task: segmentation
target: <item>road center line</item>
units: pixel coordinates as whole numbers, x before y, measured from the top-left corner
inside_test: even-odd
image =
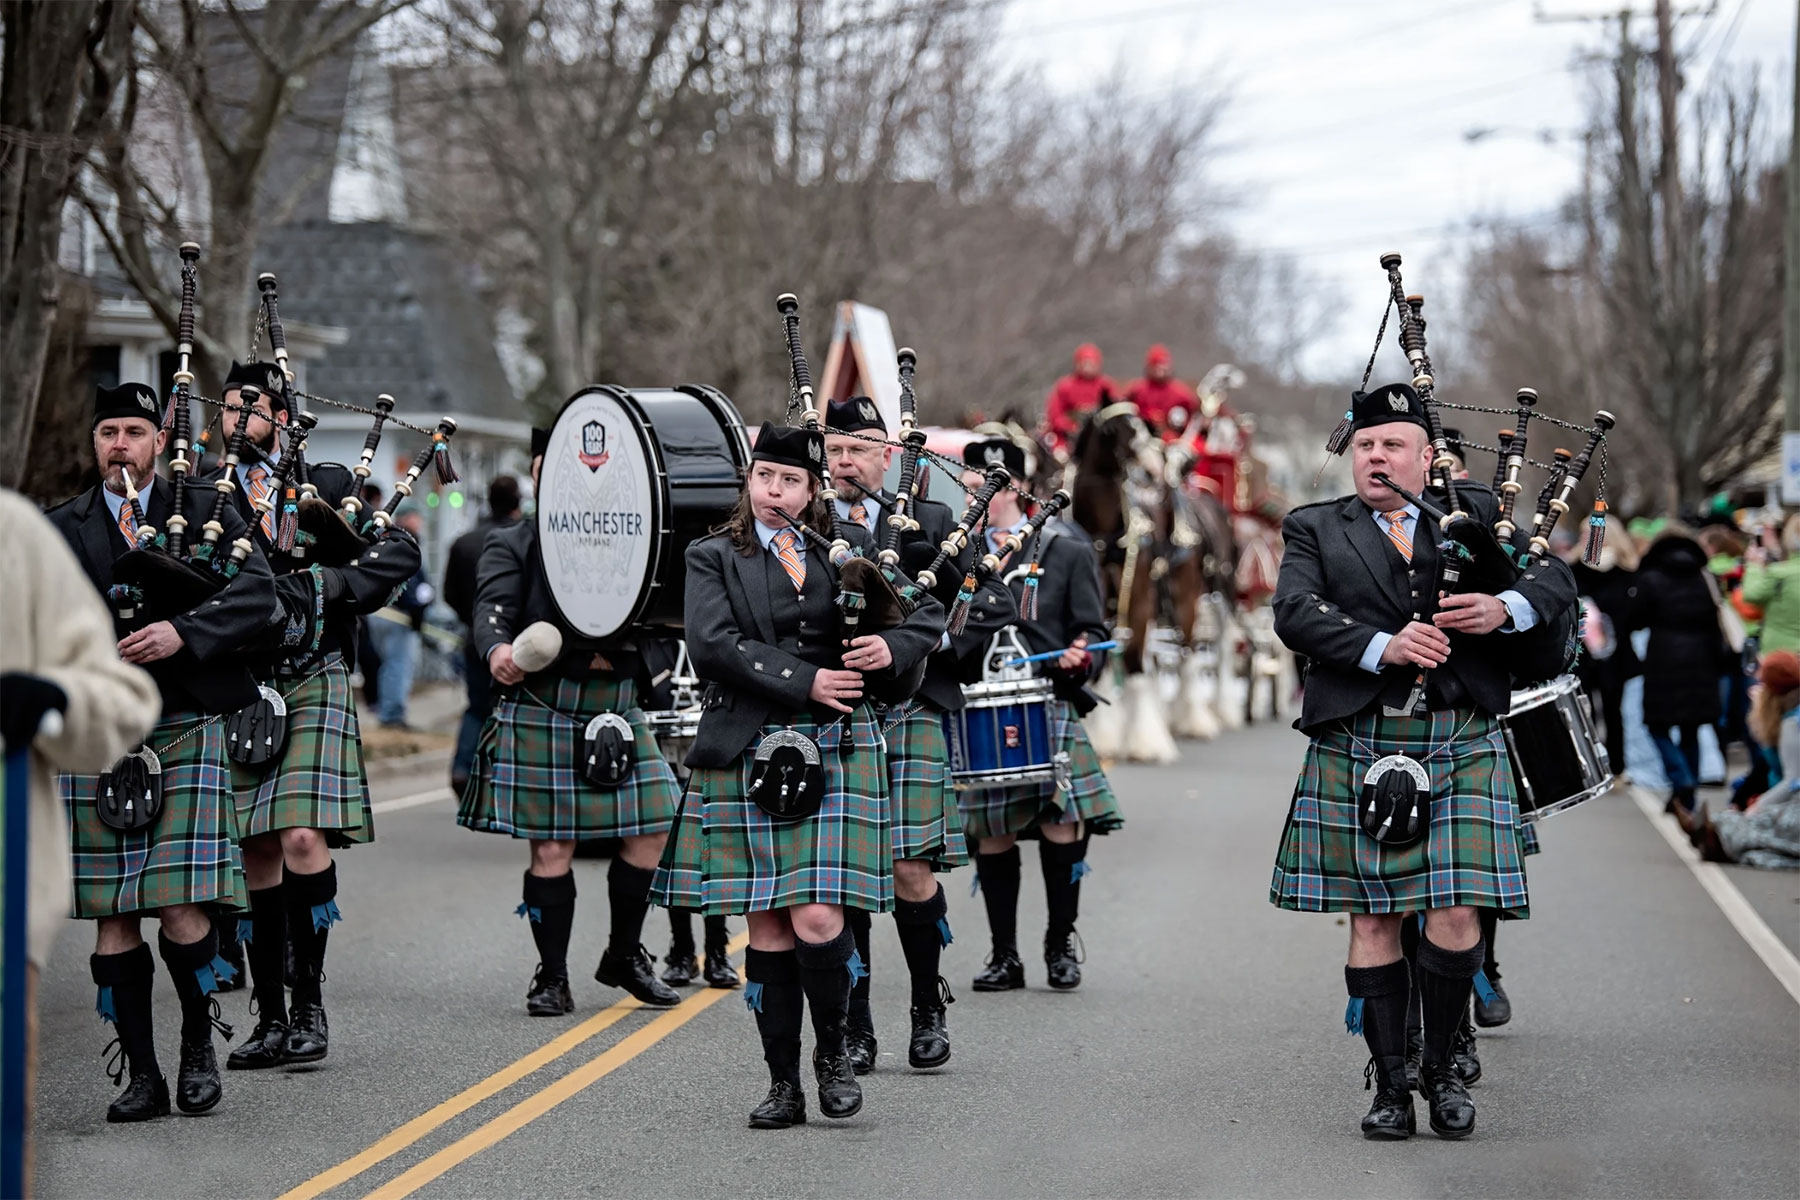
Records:
[[[1796,1001],[1800,1003],[1800,962],[1744,897],[1720,866],[1702,859],[1692,846],[1673,817],[1663,812],[1663,804],[1641,787],[1632,786],[1629,790],[1635,804],[1685,864],[1737,932]]]
[[[448,787],[440,786],[429,790],[397,798],[371,803],[371,812],[375,814],[402,810],[420,806],[440,800],[454,798],[454,794]]]
[[[277,1200],[313,1200],[363,1173],[414,1144],[453,1119],[570,1052],[644,1006],[633,998],[626,998],[594,1015],[542,1046],[399,1127],[360,1153],[283,1193]],[[736,935],[727,947],[734,954],[748,943],[748,933]],[[715,999],[727,994],[726,989],[706,989]]]
[[[718,1001],[738,992],[708,988],[644,1025],[584,1065],[573,1070],[369,1194],[363,1200],[401,1200],[448,1171],[511,1135],[646,1051]]]

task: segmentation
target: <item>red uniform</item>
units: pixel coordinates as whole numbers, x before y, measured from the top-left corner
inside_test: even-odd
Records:
[[[1074,373],[1060,378],[1049,394],[1046,406],[1045,423],[1047,430],[1061,443],[1073,442],[1087,416],[1117,397],[1117,386],[1103,374],[1089,379]]]
[[[1129,385],[1125,398],[1137,406],[1142,417],[1156,430],[1166,438],[1172,438],[1181,433],[1180,429],[1170,429],[1169,415],[1173,409],[1180,408],[1184,413],[1183,429],[1198,418],[1199,404],[1196,394],[1186,383],[1174,378],[1161,381],[1140,378]]]

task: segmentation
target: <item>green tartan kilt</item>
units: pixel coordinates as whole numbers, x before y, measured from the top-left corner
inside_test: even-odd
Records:
[[[1280,907],[1309,912],[1400,913],[1462,905],[1496,909],[1515,918],[1530,916],[1513,777],[1498,719],[1471,709],[1455,709],[1417,718],[1364,714],[1328,727],[1311,740],[1295,790],[1271,880],[1270,901]],[[1420,842],[1405,848],[1384,847],[1360,830],[1356,806],[1363,776],[1378,758],[1392,754],[1409,754],[1427,769],[1432,791],[1428,832]]]
[[[876,912],[892,909],[893,844],[891,839],[887,771],[878,730],[865,705],[843,721],[833,721],[823,730],[811,714],[798,714],[792,723],[769,722],[734,767],[694,769],[649,896],[653,903],[719,915],[774,911],[805,903],[848,905]],[[826,798],[814,816],[794,821],[775,820],[746,796],[757,741],[771,733],[790,727],[820,742],[826,775]]]
[[[561,841],[657,834],[669,830],[681,796],[673,771],[661,754],[643,711],[636,707],[634,682],[609,676],[592,676],[582,679],[560,679],[534,693],[521,686],[500,697],[482,729],[457,819],[465,828],[526,838]],[[613,790],[597,789],[583,778],[580,761],[586,724],[605,711],[622,714],[631,725],[636,762],[629,778]]]
[[[1542,851],[1536,823],[1529,823],[1520,821],[1518,825],[1521,857],[1536,855]]]
[[[281,757],[266,773],[231,762],[231,777],[242,838],[295,828],[324,830],[335,847],[372,841],[373,822],[361,748],[360,731],[348,671],[340,654],[333,653],[317,668],[292,679],[279,678],[268,684],[282,695],[288,710],[288,743]]]
[[[1071,703],[1057,698],[1050,705],[1050,734],[1058,753],[1068,755],[1069,781],[1065,788],[1052,782],[1011,786],[960,790],[958,794],[967,838],[973,839],[1014,834],[1028,838],[1038,838],[1040,825],[1085,823],[1091,834],[1107,834],[1123,826],[1124,819],[1098,757],[1087,738],[1078,714]]]
[[[145,912],[185,903],[244,908],[246,896],[223,724],[192,711],[164,715],[145,740],[161,761],[164,809],[150,828],[126,833],[111,828],[100,821],[95,803],[99,774],[59,775],[59,788],[70,817],[74,894],[73,916],[85,919]]]
[[[928,861],[934,871],[948,871],[969,862],[957,797],[952,784],[950,753],[940,710],[916,698],[903,709],[904,716],[896,722],[894,710],[877,711],[885,744],[888,772],[894,860]]]

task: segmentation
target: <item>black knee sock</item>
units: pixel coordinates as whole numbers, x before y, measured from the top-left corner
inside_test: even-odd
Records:
[[[1453,951],[1440,948],[1427,937],[1422,938],[1418,954],[1418,968],[1423,1011],[1426,1063],[1449,1063],[1452,1042],[1467,1009],[1472,989],[1473,977],[1481,969],[1484,953],[1481,943],[1466,950]]]
[[[793,951],[765,951],[752,948],[745,952],[746,1004],[755,1016],[772,1082],[785,1081],[798,1088],[800,1083],[801,1036],[804,1002],[797,959]]]
[[[567,951],[570,940],[576,900],[576,885],[572,873],[548,877],[535,875],[527,871],[523,879],[521,914],[528,919],[543,971],[550,978],[567,979]]]
[[[1078,915],[1080,880],[1087,872],[1086,856],[1089,837],[1085,835],[1071,843],[1055,843],[1046,838],[1039,842],[1040,863],[1044,878],[1048,916],[1047,936],[1053,941],[1067,936],[1074,929]]]
[[[851,1025],[864,1030],[873,1030],[872,1015],[870,1003],[872,969],[870,953],[871,916],[865,909],[845,907],[845,922],[853,940],[856,953],[863,969],[853,983],[848,1002],[847,1017]]]
[[[152,990],[154,975],[154,959],[147,944],[141,944],[131,950],[109,955],[91,955],[90,962],[92,977],[98,988],[97,1009],[104,1020],[111,1021],[132,1074],[158,1075],[160,1071],[154,1045]]]
[[[330,927],[342,918],[336,902],[337,877],[334,861],[319,873],[300,874],[288,869],[285,884],[288,906],[289,939],[294,949],[296,975],[292,998],[294,1006],[322,1004],[323,967]]]
[[[707,959],[725,960],[728,956],[729,932],[725,915],[708,915],[703,918],[703,924],[706,954]]]
[[[217,930],[209,926],[205,935],[195,943],[177,943],[169,939],[166,933],[159,933],[159,953],[168,968],[182,1008],[182,1040],[183,1044],[210,1041],[215,1021],[216,1005],[213,995],[217,990],[217,974],[227,967],[218,956]],[[230,1027],[219,1022],[227,1040],[231,1035]]]
[[[1498,910],[1485,908],[1478,911],[1485,951],[1482,969],[1491,984],[1500,977],[1494,949],[1499,917]]]
[[[816,1053],[825,1056],[841,1055],[844,1051],[843,1036],[852,980],[851,966],[855,955],[854,939],[847,927],[835,938],[826,943],[811,943],[796,937],[795,956],[798,963],[801,986],[805,993],[815,1034]]]
[[[1372,1056],[1391,1079],[1397,1075],[1403,1080],[1406,1038],[1405,1021],[1408,994],[1411,990],[1409,972],[1404,958],[1375,967],[1345,967],[1346,988],[1351,998],[1347,1024],[1354,1033],[1358,1024]]]
[[[637,952],[642,942],[643,924],[649,908],[648,895],[655,871],[634,866],[615,855],[608,873],[608,896],[610,908],[610,928],[609,951],[617,955],[629,956]]]
[[[1422,991],[1419,985],[1417,966],[1417,953],[1422,934],[1422,919],[1420,915],[1408,913],[1401,918],[1401,943],[1403,956],[1408,966],[1411,984],[1406,1012],[1406,1029],[1409,1041],[1414,1037],[1422,1037],[1423,1024],[1422,1009]]]
[[[286,1023],[285,956],[288,937],[288,918],[284,885],[278,882],[274,887],[249,890],[250,912],[246,953],[258,1015],[262,1020]]]
[[[693,956],[696,951],[692,922],[693,910],[673,907],[668,910],[671,935],[669,958],[675,960]]]
[[[1017,955],[1017,911],[1020,886],[1021,862],[1019,850],[1016,844],[1001,853],[976,855],[976,869],[990,924],[990,934],[995,954]]]
[[[894,914],[897,929],[910,974],[912,1008],[939,1007],[939,983],[941,956],[948,934],[946,895],[940,883],[932,899],[916,902],[897,899]]]

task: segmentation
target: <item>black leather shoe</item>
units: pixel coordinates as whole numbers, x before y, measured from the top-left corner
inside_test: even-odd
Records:
[[[124,1090],[109,1106],[106,1119],[110,1123],[127,1123],[143,1121],[169,1115],[171,1110],[169,1089],[165,1079],[160,1073],[132,1073]]]
[[[228,1055],[226,1066],[227,1070],[249,1070],[264,1069],[282,1065],[286,1060],[285,1044],[289,1029],[285,1022],[269,1019],[261,1019],[244,1042]]]
[[[876,1062],[878,1043],[875,1033],[871,1028],[847,1024],[844,1036],[845,1054],[855,1075],[861,1076],[871,1072]]]
[[[190,1040],[184,1037],[181,1046],[179,1071],[174,1103],[183,1113],[196,1114],[208,1111],[217,1105],[222,1098],[222,1084],[212,1038],[212,1031],[209,1027],[203,1040]]]
[[[1081,979],[1080,960],[1077,956],[1074,943],[1077,939],[1072,931],[1059,937],[1047,935],[1045,943],[1045,957],[1049,987],[1058,990],[1071,990],[1079,986]]]
[[[1025,988],[1024,968],[1016,952],[996,950],[990,957],[984,970],[974,977],[971,987],[977,992],[995,992]]]
[[[1453,1039],[1451,1049],[1451,1063],[1465,1087],[1472,1086],[1480,1079],[1482,1071],[1477,1051],[1475,1030],[1466,1015]]]
[[[1377,1083],[1376,1094],[1370,1110],[1360,1124],[1365,1138],[1402,1140],[1416,1133],[1416,1121],[1411,1092],[1406,1085],[1404,1059],[1371,1059],[1365,1069],[1365,1090]]]
[[[223,993],[236,992],[245,986],[247,975],[244,953],[242,943],[234,939],[228,942],[221,939],[219,950],[219,954],[235,971],[230,977],[218,976],[216,980],[217,991]]]
[[[574,1007],[569,981],[566,974],[550,975],[540,964],[533,976],[526,999],[527,1014],[534,1017],[562,1016],[572,1012]]]
[[[703,976],[709,987],[721,989],[735,989],[740,986],[741,980],[737,970],[729,960],[729,956],[724,946],[707,948],[703,969]]]
[[[615,954],[610,948],[604,952],[593,978],[605,985],[622,988],[645,1005],[656,1007],[674,1007],[681,1003],[680,995],[656,978],[652,968],[653,959],[641,945],[630,955]]]
[[[676,988],[690,986],[699,975],[700,967],[697,959],[692,950],[682,953],[672,948],[664,960],[666,965],[661,977],[664,983]]]
[[[951,1048],[947,1033],[945,1008],[941,1006],[911,1008],[912,1031],[908,1057],[910,1066],[917,1069],[933,1069],[944,1065],[951,1059]]]
[[[1405,1080],[1410,1091],[1420,1091],[1420,1071],[1422,1064],[1424,1046],[1422,1030],[1408,1030],[1407,1049],[1405,1059]]]
[[[803,1091],[796,1084],[784,1080],[773,1083],[767,1096],[750,1114],[748,1127],[762,1129],[779,1129],[806,1124],[806,1110]]]
[[[290,1027],[285,1048],[288,1065],[316,1062],[327,1057],[329,1041],[328,1024],[323,1006],[308,1004],[295,1004],[290,1012]]]
[[[1501,984],[1497,969],[1489,978],[1493,991],[1493,998],[1485,1002],[1478,992],[1475,998],[1474,1005],[1474,1023],[1481,1028],[1492,1028],[1502,1026],[1509,1022],[1512,1015],[1510,1001]]]
[[[1442,1138],[1457,1139],[1468,1136],[1473,1130],[1475,1122],[1475,1108],[1460,1077],[1452,1064],[1426,1062],[1422,1068],[1421,1079],[1424,1094],[1429,1104],[1431,1130]]]
[[[813,1063],[819,1091],[819,1107],[824,1116],[834,1119],[847,1118],[859,1112],[863,1102],[863,1093],[846,1055],[820,1055],[815,1053]]]

